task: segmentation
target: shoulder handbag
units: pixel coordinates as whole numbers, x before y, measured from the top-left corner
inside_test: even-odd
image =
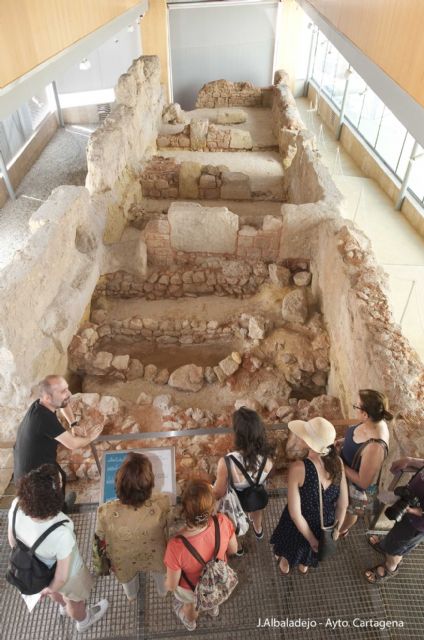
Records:
[[[238,583],[237,573],[224,561],[217,559],[220,547],[220,530],[217,516],[213,516],[214,527],[215,531],[215,541],[213,554],[211,559],[207,563],[202,557],[188,539],[181,535],[177,536],[195,559],[202,565],[203,569],[198,582],[195,587],[182,569],[181,573],[182,576],[189,585],[195,596],[195,606],[197,610],[204,611],[212,609],[218,606],[227,600]]]
[[[245,512],[250,513],[255,511],[264,509],[268,503],[268,495],[264,486],[259,482],[267,461],[267,457],[264,457],[257,474],[256,480],[254,482],[243,466],[233,455],[229,455],[230,458],[241,472],[249,485],[248,487],[242,490],[235,490],[238,496],[242,507]]]
[[[233,486],[230,463],[226,455],[224,458],[227,469],[228,481],[226,494],[221,498],[218,504],[218,511],[228,516],[233,523],[235,528],[235,532],[237,536],[242,536],[246,534],[249,528],[249,521],[242,507],[238,496]]]
[[[386,458],[388,454],[388,448],[387,444],[384,440],[371,438],[362,444],[357,450],[352,461],[351,468],[356,471],[359,472],[361,461],[361,455],[368,444],[375,442],[382,445],[384,449],[384,458]],[[366,507],[369,501],[369,495],[366,490],[358,489],[353,481],[348,481],[349,499],[361,502],[359,509],[362,510]],[[376,482],[374,483],[378,488],[382,471],[382,467],[381,465]]]
[[[324,526],[322,492],[322,486],[317,468],[315,467],[318,479],[319,506],[320,512],[320,521],[321,533],[318,546],[318,560],[323,561],[334,555],[337,549],[337,543],[333,537],[333,533],[338,523],[336,520],[332,525]]]
[[[13,512],[12,525],[13,535],[16,541],[16,545],[11,551],[6,575],[6,579],[9,583],[17,588],[22,594],[27,595],[37,594],[50,584],[54,577],[56,569],[56,562],[50,568],[35,556],[35,552],[38,547],[52,532],[63,524],[70,521],[68,519],[62,520],[50,526],[34,543],[30,548],[17,538],[15,526],[18,507],[18,502]]]
[[[379,444],[383,446],[384,452],[384,460],[388,454],[388,445],[384,440],[380,439],[371,438],[365,442],[361,444],[361,445],[357,450],[352,461],[351,468],[356,471],[359,471],[360,467],[360,462],[363,450],[365,449],[367,445],[374,442]],[[378,485],[380,480],[382,471],[382,467],[381,466],[376,483],[374,483]]]
[[[94,534],[92,550],[93,567],[95,572],[97,576],[106,576],[110,574],[111,568],[111,563],[110,559],[107,554],[106,549],[106,544],[105,540],[101,539],[97,534]]]

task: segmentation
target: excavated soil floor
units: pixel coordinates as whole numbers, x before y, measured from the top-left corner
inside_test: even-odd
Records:
[[[242,107],[241,109],[247,116],[246,123],[232,124],[228,126],[249,131],[251,135],[253,146],[255,148],[278,146],[278,143],[270,125],[272,121],[272,114],[270,108],[252,107]],[[208,118],[212,124],[217,112],[223,109],[202,108],[186,112],[189,118]],[[229,108],[230,111],[235,108]]]
[[[263,314],[277,322],[281,322],[281,302],[287,290],[266,283],[256,294],[248,298],[241,299],[227,296],[202,296],[197,298],[185,297],[177,299],[149,300],[134,298],[130,299],[114,298],[107,298],[105,306],[106,316],[104,323],[108,323],[114,320],[122,320],[138,315],[147,318],[162,320],[169,318],[182,320],[186,319],[203,321],[216,320],[220,322],[229,322],[244,313],[254,315]]]
[[[181,346],[171,345],[161,345],[144,341],[140,342],[128,343],[117,340],[102,340],[99,344],[99,350],[106,351],[114,355],[130,355],[130,357],[138,359],[145,365],[152,364],[156,366],[160,369],[165,368],[171,373],[176,369],[186,364],[194,364],[201,367],[216,366],[218,362],[228,356],[230,352],[238,350],[239,346],[233,342],[211,343],[205,343]]]

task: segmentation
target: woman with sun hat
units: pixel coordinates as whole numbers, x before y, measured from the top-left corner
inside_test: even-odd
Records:
[[[319,491],[322,491],[323,516],[324,526],[329,526],[335,522],[342,523],[345,517],[348,500],[347,486],[342,463],[334,446],[336,434],[334,426],[321,416],[306,421],[295,420],[288,423],[288,428],[301,442],[308,451],[307,457],[303,460],[297,460],[290,465],[288,480],[288,502],[270,539],[281,573],[286,576],[292,567],[297,567],[302,574],[306,574],[310,566],[316,567],[318,563],[317,551],[321,532]],[[338,537],[338,523],[334,533],[334,539]]]

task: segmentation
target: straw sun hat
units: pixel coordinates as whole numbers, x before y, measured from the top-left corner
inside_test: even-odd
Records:
[[[299,420],[293,420],[288,423],[288,427],[290,431],[303,440],[308,446],[312,450],[322,455],[326,455],[329,451],[328,447],[334,443],[336,436],[336,431],[333,425],[327,420],[321,417],[316,417],[307,421]]]

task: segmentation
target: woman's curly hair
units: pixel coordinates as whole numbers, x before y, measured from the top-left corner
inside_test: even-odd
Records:
[[[17,494],[20,508],[27,516],[44,520],[54,517],[63,509],[64,498],[58,470],[56,466],[51,464],[44,464],[38,468],[29,472],[20,479],[17,486]]]

